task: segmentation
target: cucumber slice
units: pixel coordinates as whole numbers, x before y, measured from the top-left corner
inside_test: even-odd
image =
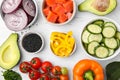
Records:
[[[94,55],[96,53],[94,51],[97,46],[99,46],[99,43],[95,41],[91,42],[88,44],[88,49],[87,50],[89,54]]]
[[[102,38],[102,34],[90,34],[88,38],[89,43],[90,42],[95,41],[101,42],[103,37]]]
[[[104,25],[104,21],[100,19],[95,21],[92,23],[98,25],[102,27]]]
[[[117,43],[118,47],[117,45],[118,49],[120,45],[120,40],[119,39],[115,39],[117,40]]]
[[[87,31],[89,30],[84,30],[84,32],[82,34],[82,40],[84,43],[88,43],[88,38],[90,34],[91,33]]]
[[[107,47],[112,49],[116,49],[118,45],[117,40],[114,38],[105,38],[104,42]]]
[[[88,31],[90,31],[92,33],[96,33],[97,34],[102,32],[102,28],[99,26],[95,24],[89,24],[87,27]]]
[[[104,27],[110,26],[114,28],[116,30],[117,30],[116,25],[114,23],[110,22],[106,22],[104,25]]]
[[[109,38],[113,37],[116,33],[116,31],[113,27],[109,26],[105,27],[104,26],[102,33],[104,37]]]
[[[117,31],[115,37],[120,40],[120,32]]]
[[[104,58],[108,56],[109,55],[109,51],[106,47],[102,46],[100,46],[96,48],[95,51],[96,56],[100,58]]]
[[[109,49],[109,56],[113,55],[114,53],[114,49]]]

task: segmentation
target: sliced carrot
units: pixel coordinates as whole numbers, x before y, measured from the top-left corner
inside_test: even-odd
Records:
[[[47,17],[47,20],[54,23],[54,21],[55,23],[58,17],[58,15],[57,15],[51,11],[49,11],[49,13]]]
[[[73,10],[73,2],[74,1],[70,0],[65,3],[63,5],[67,13],[68,12],[72,12]]]
[[[62,5],[58,4],[57,5],[53,11],[58,15],[64,14],[65,13],[65,9]]]
[[[48,16],[50,9],[50,7],[47,7],[43,9],[43,12],[45,16]]]
[[[56,3],[62,4],[66,2],[66,0],[55,0]]]
[[[68,18],[66,14],[61,14],[60,16],[59,14],[58,22],[62,23],[66,21],[67,21]]]
[[[46,4],[49,6],[54,6],[52,5],[56,4],[55,0],[46,0]]]

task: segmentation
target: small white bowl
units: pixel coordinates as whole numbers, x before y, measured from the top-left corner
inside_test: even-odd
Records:
[[[44,44],[44,39],[42,35],[38,32],[33,31],[35,32],[31,31],[27,31],[29,32],[23,33],[23,35],[21,35],[19,40],[20,42],[20,46],[22,50],[28,53],[38,53],[43,49],[45,42]],[[30,34],[36,34],[40,37],[42,41],[42,45],[41,46],[38,50],[34,52],[30,52],[25,49],[24,48],[22,44],[23,39],[28,35]]]
[[[26,25],[27,26],[22,29],[22,30],[32,26],[34,24],[38,17],[38,6],[36,0],[31,0],[34,2],[35,6],[36,12],[34,17],[30,23]],[[0,13],[2,18],[4,18],[5,13],[3,13],[2,8],[3,1],[0,8]]]
[[[115,57],[119,54],[120,50],[120,46],[114,53],[114,54],[105,58],[100,58],[90,55],[85,49],[82,41],[82,37],[81,37],[80,41],[82,45],[82,49],[83,49],[85,54],[89,57],[96,60],[109,60]],[[120,31],[120,25],[113,20],[109,18],[103,17],[99,17],[94,19],[88,23],[87,24],[87,25],[85,25],[84,29],[83,30],[87,27],[86,26],[91,23],[95,21],[96,20],[103,20],[107,22],[113,22],[116,26],[117,30]],[[80,35],[82,36],[82,34]]]
[[[74,44],[73,48],[71,52],[68,56],[62,56],[56,55],[52,48],[51,44],[51,40],[50,42],[50,48],[53,54],[59,57],[64,58],[69,57],[75,53],[76,49],[76,41]],[[73,35],[72,35],[74,39],[75,39]],[[65,32],[65,34],[66,34],[66,33]],[[59,44],[59,46],[60,46],[60,45]],[[67,46],[66,45],[66,47],[67,47]]]
[[[74,17],[76,13],[76,11],[77,9],[75,0],[71,0],[73,1],[73,12],[71,18],[66,21],[62,23],[53,23],[47,20],[45,14],[44,16],[43,10],[45,6],[45,0],[43,0],[41,4],[42,5],[41,8],[41,12],[42,16],[46,22],[52,25],[54,25],[58,26],[66,24],[70,22]]]

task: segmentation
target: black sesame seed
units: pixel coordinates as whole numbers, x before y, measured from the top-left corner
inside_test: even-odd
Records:
[[[29,52],[35,52],[37,51],[41,48],[42,44],[42,39],[41,38],[38,34],[32,33],[27,35],[23,38],[22,43],[22,45],[25,50]]]

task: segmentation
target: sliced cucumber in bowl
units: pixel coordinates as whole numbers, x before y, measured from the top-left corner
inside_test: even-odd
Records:
[[[119,54],[120,40],[120,30],[118,26],[120,25],[118,24],[114,21],[108,18],[102,17],[98,18],[97,18],[93,20],[85,26],[81,35],[81,40],[83,48],[88,55],[95,59],[100,60],[106,60],[110,59],[114,57],[118,54]],[[86,45],[88,46],[85,46]]]

